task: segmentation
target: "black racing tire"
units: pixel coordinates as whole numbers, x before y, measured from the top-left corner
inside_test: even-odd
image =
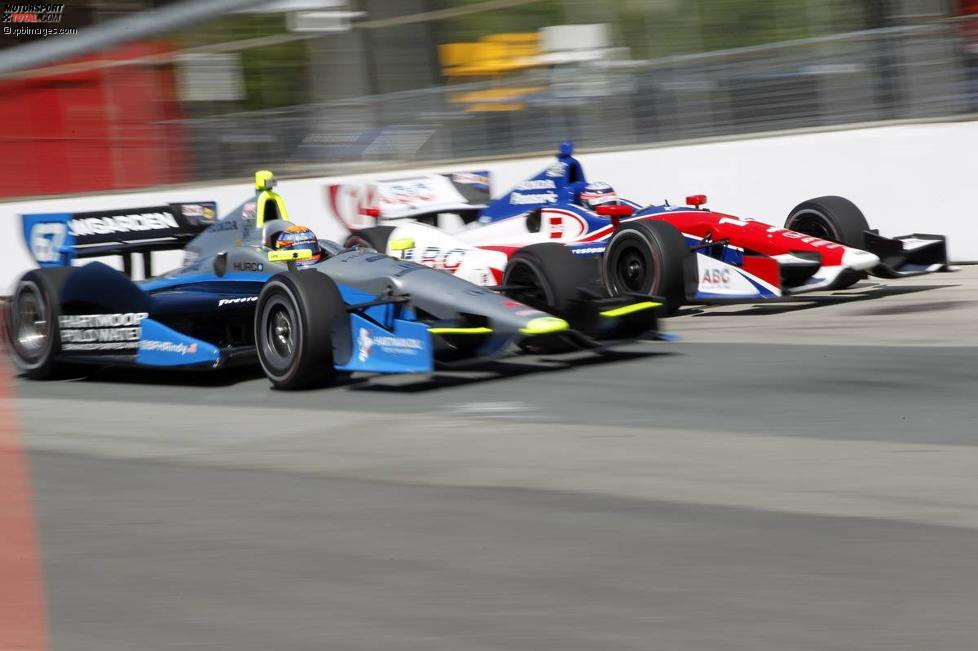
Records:
[[[394,226],[378,226],[352,231],[345,241],[345,248],[353,248],[359,246],[364,246],[375,250],[381,253],[386,253],[388,243],[390,236],[394,229]]]
[[[784,228],[859,249],[865,249],[865,231],[869,230],[868,222],[859,208],[850,200],[837,196],[825,196],[802,202],[791,211],[785,222]]]
[[[610,295],[617,296],[631,293],[665,298],[667,312],[674,313],[686,302],[686,259],[691,254],[685,238],[677,228],[664,221],[652,220],[626,222],[612,234],[603,257],[602,274],[606,289]]]
[[[594,279],[587,264],[562,244],[554,242],[529,245],[519,250],[510,258],[504,271],[502,283],[506,287],[518,287],[504,290],[505,295],[537,309],[545,311],[573,322],[583,296],[582,289],[594,284]]]
[[[60,332],[57,324],[61,313],[60,298],[62,287],[74,269],[69,267],[35,269],[24,274],[18,282],[8,305],[5,328],[13,362],[18,369],[32,380],[47,380],[59,378],[71,367],[60,362],[61,345]]]
[[[791,230],[834,242],[856,249],[866,249],[865,233],[869,228],[869,224],[860,209],[850,200],[837,196],[825,196],[812,199],[801,203],[792,210],[785,222],[785,228]],[[865,273],[854,272],[841,279],[835,288],[842,289],[849,287],[866,277]]]
[[[276,389],[289,390],[312,388],[332,383],[338,374],[334,360],[334,337],[349,337],[350,322],[343,299],[334,281],[323,273],[311,270],[287,272],[271,277],[260,293],[255,312],[255,341],[259,360],[263,370]]]

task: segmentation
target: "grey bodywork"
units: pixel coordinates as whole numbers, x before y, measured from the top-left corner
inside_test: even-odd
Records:
[[[456,277],[449,273],[412,262],[396,259],[370,249],[343,249],[334,242],[320,240],[326,259],[308,268],[327,274],[339,285],[366,292],[375,297],[409,296],[409,306],[420,310],[433,319],[446,325],[472,325],[465,315],[474,315],[485,319],[493,332],[481,354],[494,355],[529,336],[522,331],[532,320],[551,315]],[[267,256],[272,235],[285,229],[291,223],[278,220],[266,222],[260,229],[256,225],[253,200],[244,204],[207,229],[187,245],[184,265],[162,277],[173,278],[194,274],[214,273],[219,276],[236,271],[260,271],[272,275],[290,270],[287,264],[269,262]]]

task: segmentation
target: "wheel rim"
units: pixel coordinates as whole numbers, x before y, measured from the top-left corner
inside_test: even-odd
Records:
[[[18,289],[13,314],[15,320],[14,327],[14,339],[20,352],[29,359],[33,360],[41,357],[48,344],[51,331],[51,326],[46,305],[38,286],[32,282],[26,282]]]
[[[822,239],[834,242],[839,242],[841,238],[837,234],[833,225],[823,216],[817,213],[805,211],[797,214],[792,217],[787,228],[794,231]]]
[[[630,248],[622,253],[618,260],[617,271],[618,275],[626,289],[630,291],[640,291],[643,285],[647,272],[647,266],[643,257],[634,248]]]
[[[656,268],[645,247],[639,245],[634,236],[621,240],[612,255],[610,269],[612,276],[614,293],[649,293],[654,290],[656,282]]]
[[[264,307],[262,317],[262,334],[261,349],[267,365],[277,373],[285,373],[292,367],[299,347],[301,334],[298,324],[296,313],[293,307],[283,296],[272,296]]]

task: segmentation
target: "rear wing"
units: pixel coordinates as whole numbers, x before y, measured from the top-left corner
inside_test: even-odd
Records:
[[[176,203],[150,207],[69,213],[34,213],[21,215],[25,242],[33,258],[43,267],[69,266],[74,259],[116,255],[122,255],[126,274],[131,276],[133,256],[138,253],[143,255],[144,274],[148,277],[152,275],[150,254],[154,251],[181,249],[191,240],[213,223],[217,217],[217,206],[215,202],[197,202],[193,203]]]
[[[432,174],[375,181],[364,183],[350,183],[329,185],[326,189],[327,206],[332,214],[350,230],[371,226],[385,222],[408,219],[423,221],[432,219],[441,213],[454,213],[460,215],[465,223],[476,220],[490,199],[490,177],[487,171],[439,174]]]

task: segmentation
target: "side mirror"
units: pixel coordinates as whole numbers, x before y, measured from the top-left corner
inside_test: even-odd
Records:
[[[596,207],[595,212],[599,215],[609,217],[627,217],[634,214],[634,209],[632,206],[625,204],[608,204],[606,205],[600,205]]]
[[[691,195],[686,197],[686,201],[688,205],[692,206],[698,209],[702,206],[707,202],[707,196],[702,194],[698,194],[696,195]]]

